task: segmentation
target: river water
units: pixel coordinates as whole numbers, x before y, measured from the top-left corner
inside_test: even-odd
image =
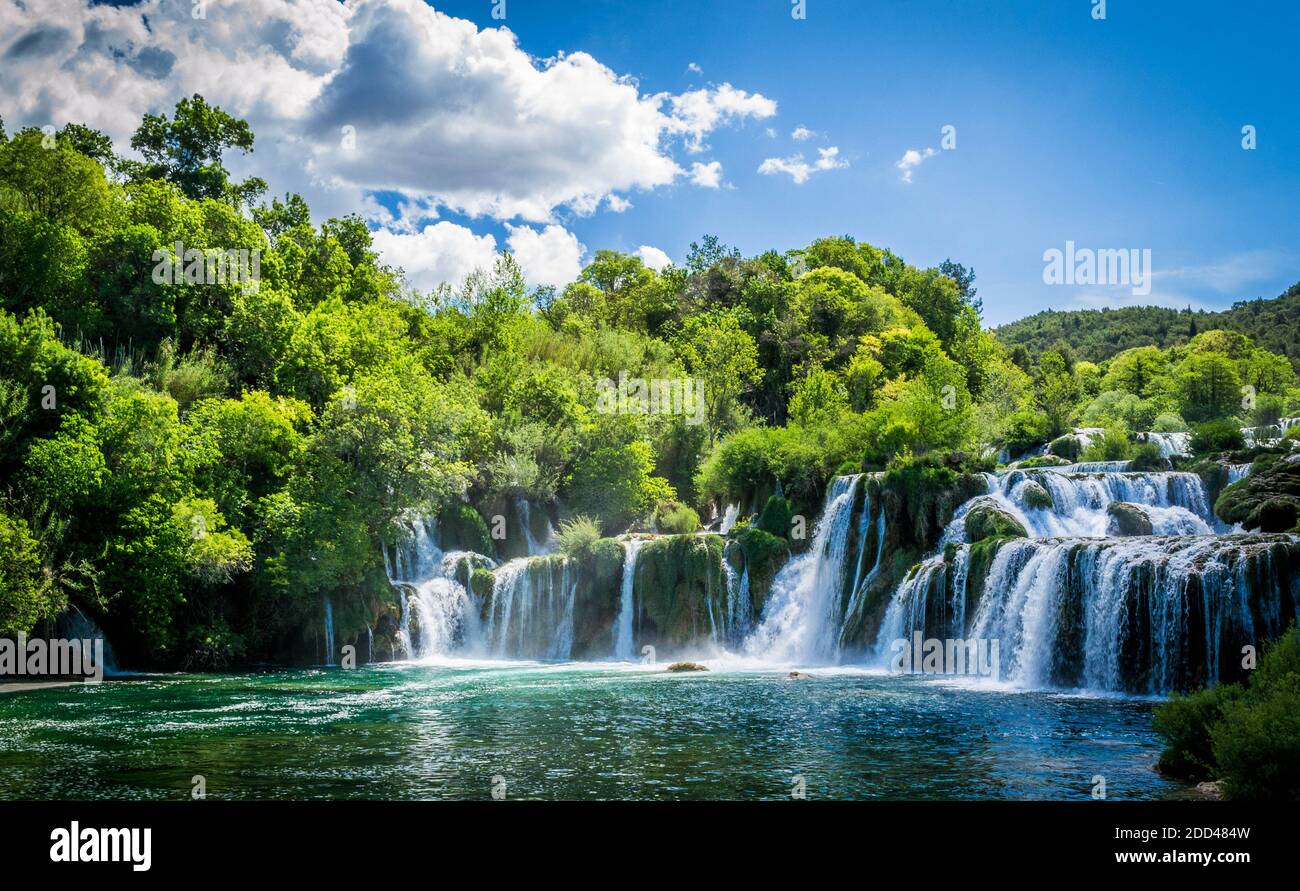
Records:
[[[1188,787],[1164,780],[1153,769],[1161,745],[1149,727],[1153,700],[962,687],[934,679],[855,669],[809,669],[812,679],[790,680],[785,670],[721,663],[706,673],[669,674],[661,664],[442,661],[236,675],[170,675],[0,695],[0,797],[15,799],[189,799],[196,775],[204,777],[208,799],[488,799],[495,789],[510,799],[788,799],[801,785],[809,799],[1089,799],[1099,775],[1111,800],[1186,797]]]

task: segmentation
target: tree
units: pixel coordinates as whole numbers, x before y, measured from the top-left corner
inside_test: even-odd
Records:
[[[1241,381],[1234,364],[1227,356],[1216,352],[1195,352],[1187,356],[1175,370],[1182,415],[1189,423],[1235,415],[1241,407]]]
[[[709,431],[708,444],[712,445],[745,388],[759,382],[763,376],[757,361],[757,349],[752,337],[741,328],[735,314],[727,312],[714,312],[691,317],[686,321],[678,349],[688,367],[703,383],[706,423]]]
[[[131,146],[144,156],[144,164],[136,169],[137,178],[165,179],[176,184],[189,198],[212,198],[247,203],[265,191],[266,183],[253,177],[238,184],[230,182],[229,172],[221,161],[227,149],[236,148],[247,154],[253,150],[254,136],[247,122],[233,117],[218,107],[209,105],[200,94],[178,101],[171,121],[164,115],[147,114],[131,140]]]
[[[31,535],[27,524],[22,520],[0,513],[0,635],[12,635],[30,632],[39,620],[53,616],[64,606],[51,598],[49,589],[44,583],[38,542]]]

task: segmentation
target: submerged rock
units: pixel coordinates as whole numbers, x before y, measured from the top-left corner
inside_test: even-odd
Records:
[[[803,672],[795,671],[791,671],[787,677],[791,680],[812,680],[815,676]]]
[[[1139,506],[1125,502],[1112,502],[1107,508],[1108,519],[1107,526],[1107,535],[1113,537],[1149,536],[1155,533],[1149,516]]]
[[[992,537],[1014,537],[1023,538],[1028,536],[1025,528],[1020,522],[990,499],[980,499],[970,508],[965,517],[965,527],[969,540],[973,543]]]
[[[693,672],[708,671],[707,667],[699,663],[682,661],[684,662],[676,662],[669,665],[666,670],[670,672]]]

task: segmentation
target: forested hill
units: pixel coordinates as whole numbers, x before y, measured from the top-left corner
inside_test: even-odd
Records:
[[[1185,343],[1199,332],[1217,329],[1226,329],[1246,334],[1260,347],[1289,356],[1295,366],[1300,367],[1300,282],[1276,298],[1236,302],[1230,309],[1216,312],[1181,310],[1154,306],[1113,309],[1065,311],[1047,310],[995,329],[996,336],[1009,347],[1024,346],[1035,359],[1062,339],[1068,343],[1078,358],[1099,363],[1127,349],[1142,346],[1170,347]]]

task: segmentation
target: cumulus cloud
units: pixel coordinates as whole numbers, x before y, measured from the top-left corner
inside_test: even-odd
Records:
[[[936,150],[930,146],[922,150],[908,149],[895,165],[901,172],[901,178],[904,183],[912,183],[915,169],[921,165],[925,160],[937,154]]]
[[[646,266],[657,271],[661,271],[672,263],[670,257],[659,248],[647,245],[642,245],[632,254],[641,259]]]
[[[816,135],[813,131],[801,125],[794,130],[791,135],[794,140],[799,141],[805,141]]]
[[[696,162],[692,165],[690,177],[693,184],[701,187],[716,189],[721,188],[722,172],[722,164],[716,161],[705,163]]]
[[[430,290],[443,283],[459,287],[470,273],[477,269],[490,270],[497,258],[497,241],[491,234],[475,235],[469,228],[445,221],[426,226],[419,232],[398,232],[382,229],[374,232],[374,244],[384,262],[404,269],[408,283],[419,290]]]
[[[604,203],[615,211],[628,191],[656,189],[688,174],[672,155],[677,146],[698,153],[716,129],[776,115],[775,101],[725,83],[676,94],[643,94],[636,82],[581,51],[538,60],[521,49],[514,34],[505,28],[483,29],[416,0],[229,0],[205,5],[206,19],[192,18],[192,0],[144,0],[132,5],[89,5],[84,0],[0,1],[0,98],[9,126],[82,122],[109,133],[122,151],[145,112],[169,112],[177,99],[196,92],[250,123],[258,137],[254,155],[230,161],[236,175],[258,174],[278,191],[300,190],[318,213],[333,214],[355,209],[369,192],[395,193],[412,206],[450,209],[474,217],[554,223],[557,210],[589,215]]]
[[[848,161],[840,158],[838,147],[833,146],[819,149],[819,156],[816,161],[809,163],[801,153],[785,158],[769,158],[764,160],[758,169],[758,173],[767,175],[786,174],[790,176],[795,184],[804,184],[814,173],[849,167]]]
[[[582,268],[581,260],[586,250],[573,233],[558,225],[547,225],[540,231],[527,226],[508,226],[507,245],[518,262],[529,285],[561,287],[576,279]]]

